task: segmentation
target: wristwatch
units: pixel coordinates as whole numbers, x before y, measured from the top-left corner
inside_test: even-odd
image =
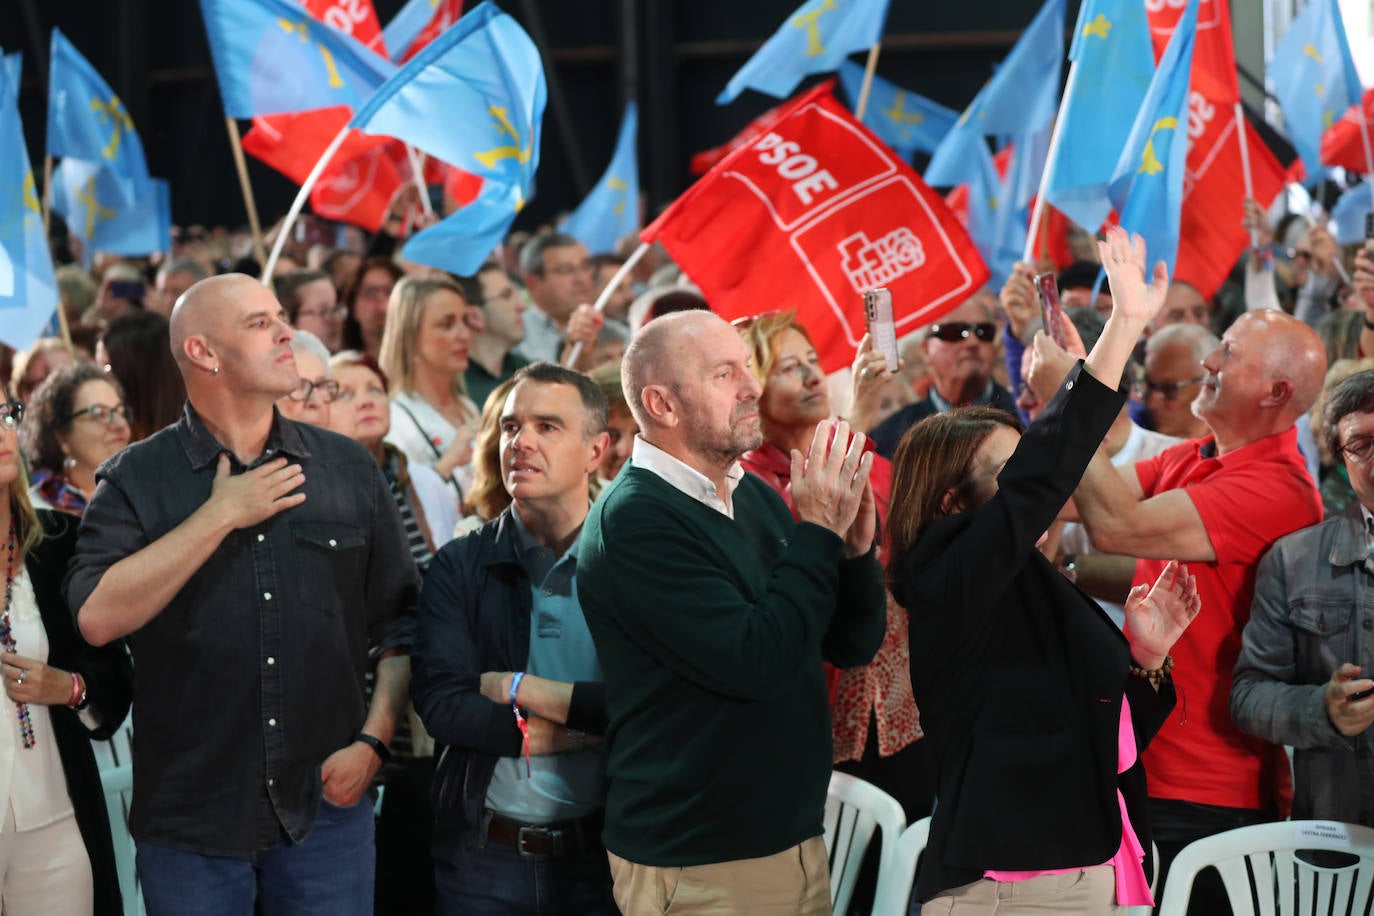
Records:
[[[375,752],[383,764],[389,762],[391,758],[391,752],[387,745],[374,736],[366,733],[359,733],[355,740],[365,743]]]

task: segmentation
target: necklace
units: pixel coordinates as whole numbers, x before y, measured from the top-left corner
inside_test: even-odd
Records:
[[[0,615],[0,646],[12,654],[17,654],[17,647],[12,633],[10,613],[12,604],[15,577],[14,572],[14,563],[17,546],[16,526],[12,518],[8,534],[5,589],[3,611]],[[24,748],[33,748],[36,743],[30,710],[27,703],[15,700]]]

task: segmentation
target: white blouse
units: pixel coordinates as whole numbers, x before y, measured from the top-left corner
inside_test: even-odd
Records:
[[[406,457],[410,464],[432,467],[453,440],[458,431],[447,418],[421,397],[412,393],[392,395],[390,410],[390,430],[385,440],[397,447]],[[472,482],[472,468],[471,463],[454,469],[453,481],[464,495],[470,490]],[[470,400],[466,400],[465,407],[476,417],[477,410]]]
[[[28,707],[35,738],[35,747],[24,748],[17,705],[0,691],[0,799],[7,799],[12,809],[16,831],[42,828],[74,813],[52,726],[50,710],[47,705],[30,703]],[[50,647],[27,572],[22,566],[14,582],[10,618],[17,654],[46,663]]]

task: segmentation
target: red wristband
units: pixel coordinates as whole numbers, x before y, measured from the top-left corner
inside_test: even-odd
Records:
[[[81,678],[76,672],[71,672],[72,684],[72,691],[69,699],[67,705],[74,709],[84,708],[86,690]]]

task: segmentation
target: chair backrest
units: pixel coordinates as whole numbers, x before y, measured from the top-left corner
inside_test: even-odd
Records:
[[[928,842],[931,818],[927,816],[905,828],[896,843],[893,857],[879,873],[872,916],[906,916],[919,860]]]
[[[115,857],[115,865],[123,900],[125,916],[144,916],[144,908],[136,871],[135,848],[129,829],[128,820],[133,794],[132,769],[132,717],[129,717],[108,741],[93,741],[92,745],[97,759],[109,819]]]
[[[1374,909],[1374,829],[1331,821],[1309,820],[1256,825],[1228,831],[1190,843],[1175,857],[1166,880],[1159,916],[1184,916],[1196,873],[1209,865],[1219,871],[1236,916],[1313,916],[1317,914],[1368,914]],[[1297,851],[1334,851],[1357,857],[1355,862],[1321,865],[1295,857]]]
[[[868,782],[840,772],[834,772],[831,777],[824,816],[825,842],[830,861],[830,886],[833,914],[843,914],[847,912],[866,850],[876,828],[881,828],[883,837],[879,870],[880,876],[896,853],[897,839],[905,826],[905,816],[901,805],[892,797]]]

